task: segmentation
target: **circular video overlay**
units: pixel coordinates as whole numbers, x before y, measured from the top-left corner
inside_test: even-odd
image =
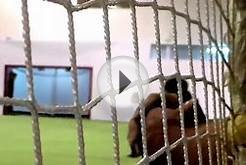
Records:
[[[98,75],[97,79],[97,83],[99,94],[104,97],[106,93],[110,94],[110,88],[111,90],[110,84],[112,79],[112,84],[114,91],[113,93],[116,93],[115,100],[116,98],[116,106],[119,107],[124,107],[124,108],[132,106],[134,103],[138,103],[139,99],[139,91],[137,85],[133,86],[134,82],[136,85],[138,78],[138,73],[137,69],[139,68],[139,71],[141,79],[144,80],[148,79],[148,73],[144,66],[139,62],[133,58],[126,56],[117,56],[119,57],[112,58],[111,61],[111,79],[110,81],[109,72],[109,64],[105,63],[101,68]],[[147,93],[148,88],[148,84],[142,86],[143,92],[143,97],[145,97]],[[104,98],[104,99],[107,103],[111,104],[111,101],[109,95]]]

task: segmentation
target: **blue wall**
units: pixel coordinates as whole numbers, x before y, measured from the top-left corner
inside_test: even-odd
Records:
[[[73,101],[71,76],[71,72],[63,68],[46,68],[41,70],[37,68],[33,68],[34,82],[34,90],[36,99],[39,104],[43,106],[66,105],[73,105]],[[90,89],[91,83],[90,85],[91,73],[90,75],[91,70],[87,68],[79,68],[78,71],[79,95],[80,104],[84,104],[88,102],[90,98]],[[17,74],[14,84],[14,92],[13,97],[21,99],[27,99],[27,84],[26,73],[25,75],[26,69],[23,67],[19,67],[14,69],[13,68],[13,72]],[[13,111],[27,111],[27,109],[22,107],[14,106]]]

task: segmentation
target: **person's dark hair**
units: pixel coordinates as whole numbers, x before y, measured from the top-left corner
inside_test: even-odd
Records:
[[[177,78],[172,78],[174,79],[170,79],[166,81],[165,87],[165,91],[172,93],[177,93],[178,89],[178,83],[176,79]],[[188,89],[188,84],[186,80],[181,79],[182,92],[186,92]]]

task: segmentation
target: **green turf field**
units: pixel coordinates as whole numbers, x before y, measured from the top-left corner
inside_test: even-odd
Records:
[[[41,136],[44,165],[74,165],[78,164],[77,151],[77,143],[76,124],[74,119],[60,118],[53,118],[41,117],[40,122]],[[30,116],[0,116],[0,165],[34,165],[32,131]],[[86,160],[88,165],[107,165],[114,164],[113,161],[112,127],[110,122],[96,121],[84,120],[84,131],[86,154]],[[127,128],[127,123],[119,123],[121,164],[124,165],[133,165],[139,159],[128,158],[129,148],[126,140]]]

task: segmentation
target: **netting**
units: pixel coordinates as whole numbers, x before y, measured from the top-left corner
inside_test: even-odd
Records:
[[[227,164],[227,158],[236,159],[227,155],[226,146],[227,146],[226,123],[226,111],[232,112],[231,107],[231,101],[228,102],[225,94],[228,89],[224,86],[225,78],[225,72],[231,72],[231,68],[228,62],[223,51],[224,43],[229,44],[229,40],[235,36],[233,28],[230,22],[231,11],[229,8],[229,0],[225,1],[219,0],[194,0],[192,1],[184,0],[183,11],[178,10],[174,0],[168,2],[164,2],[155,0],[151,1],[132,0],[126,1],[115,1],[107,0],[99,1],[93,0],[74,5],[70,0],[47,0],[60,5],[66,9],[68,18],[69,41],[69,45],[73,93],[73,105],[66,107],[73,110],[77,125],[78,149],[79,165],[86,165],[83,126],[81,115],[83,111],[89,111],[103,99],[107,96],[110,96],[111,108],[113,145],[114,151],[113,155],[114,159],[114,164],[120,165],[120,154],[117,113],[115,97],[116,93],[110,92],[93,99],[89,103],[84,105],[80,105],[78,91],[77,67],[76,54],[73,13],[98,5],[102,7],[103,12],[104,34],[106,58],[108,69],[108,75],[107,79],[112,91],[115,91],[112,84],[111,61],[112,57],[111,52],[110,25],[109,12],[110,6],[125,4],[130,11],[132,35],[132,42],[134,50],[134,58],[138,62],[140,58],[137,20],[136,9],[148,7],[153,11],[153,15],[155,36],[155,46],[157,54],[156,65],[157,75],[147,80],[142,80],[139,69],[135,70],[138,76],[137,84],[132,84],[138,87],[141,122],[141,127],[143,150],[143,157],[137,164],[148,164],[162,154],[166,153],[167,164],[172,165],[172,156],[171,151],[182,143],[184,158],[184,164],[189,164],[188,142],[195,139],[197,145],[198,159],[199,164],[204,164],[203,157],[201,139],[206,137],[207,141],[209,165],[210,164]],[[6,97],[0,98],[1,104],[15,105],[27,107],[31,111],[35,158],[35,165],[42,165],[42,155],[39,126],[38,109],[44,109],[48,112],[60,107],[48,109],[40,106],[35,99],[33,87],[32,55],[30,33],[28,9],[28,0],[22,0],[22,16],[25,59],[25,63],[27,70],[26,74],[28,82],[28,100],[21,100]],[[146,122],[143,91],[142,86],[147,83],[151,83],[158,80],[162,105],[162,114],[164,146],[151,156],[148,153],[146,131]],[[178,82],[178,92],[180,115],[181,136],[178,140],[171,144],[168,139],[168,134],[165,91],[165,82],[172,78],[176,78]],[[173,47],[175,66],[175,74],[171,75],[164,75],[165,64],[163,62],[161,45],[160,12],[165,11],[170,13],[171,19]],[[192,136],[186,136],[184,121],[184,115],[181,79],[186,79],[191,81],[192,96],[194,112],[195,134]],[[180,59],[180,55],[178,51],[178,30],[177,19],[185,19],[186,39],[189,64],[189,74],[185,75],[181,74]],[[206,131],[202,133],[199,132],[198,116],[197,111],[197,97],[196,84],[201,81],[203,85],[206,119]],[[192,33],[198,33],[198,43],[200,47],[200,60],[202,73],[200,78],[195,75],[192,46],[193,44]],[[214,131],[211,133],[209,122],[209,103],[210,99],[213,109],[213,123]],[[212,141],[211,137],[215,137],[216,159],[216,163],[213,160]],[[207,64],[205,55],[207,50],[209,55],[209,64]],[[195,3],[196,9],[190,7],[190,3]],[[213,94],[208,95],[210,88]],[[190,13],[192,10],[197,12]],[[196,30],[193,30],[195,25]]]

